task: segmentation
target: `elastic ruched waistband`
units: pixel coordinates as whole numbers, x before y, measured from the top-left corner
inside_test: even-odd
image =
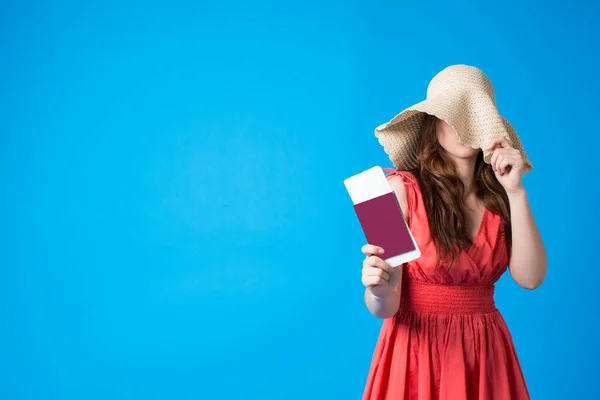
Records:
[[[400,309],[403,310],[425,313],[442,314],[476,314],[493,312],[497,310],[495,305],[494,296],[494,285],[446,285],[426,283],[421,282],[411,279],[404,279],[402,288]]]

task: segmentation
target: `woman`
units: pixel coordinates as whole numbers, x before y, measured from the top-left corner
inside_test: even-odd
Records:
[[[456,64],[438,73],[429,84],[426,99],[402,112],[389,122],[376,129],[376,135],[395,167],[388,176],[407,222],[422,253],[422,257],[401,266],[391,266],[382,259],[386,250],[367,243],[362,250],[365,255],[362,273],[366,305],[374,316],[385,318],[375,350],[363,398],[371,400],[438,400],[516,400],[529,399],[529,394],[510,333],[493,300],[494,284],[508,268],[513,279],[523,288],[535,289],[544,281],[547,265],[546,252],[529,205],[521,176],[532,168],[514,128],[497,112],[492,83],[478,68]]]

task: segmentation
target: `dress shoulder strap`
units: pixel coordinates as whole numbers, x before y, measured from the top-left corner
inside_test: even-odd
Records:
[[[389,173],[385,176],[387,177],[394,176],[398,176],[402,178],[402,179],[405,184],[415,185],[418,183],[413,175],[413,174],[407,171],[402,171],[391,168],[382,168],[383,171]]]
[[[390,168],[382,168],[384,172],[388,172],[386,178],[397,176],[401,179],[404,184],[406,189],[408,211],[407,219],[409,227],[410,227],[413,220],[418,209],[420,209],[419,202],[419,190],[418,183],[416,179],[412,173],[407,171],[402,171]]]

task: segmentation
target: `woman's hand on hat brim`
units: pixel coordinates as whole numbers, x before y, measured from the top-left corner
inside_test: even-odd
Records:
[[[498,180],[508,193],[516,193],[523,189],[522,184],[522,178],[524,163],[522,155],[520,151],[513,148],[506,138],[498,138],[491,141],[487,148],[488,151],[493,151],[490,163]]]

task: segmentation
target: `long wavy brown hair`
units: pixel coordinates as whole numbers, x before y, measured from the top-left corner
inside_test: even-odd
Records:
[[[437,117],[426,113],[419,137],[418,159],[419,166],[411,171],[418,181],[424,200],[431,233],[430,241],[433,240],[438,254],[438,265],[444,260],[451,259],[450,263],[451,267],[460,251],[468,249],[472,244],[472,239],[466,229],[466,215],[463,202],[465,188],[457,173],[455,165],[449,156],[439,143],[437,138],[436,127]],[[491,166],[483,161],[483,152],[479,152],[476,162],[474,182],[477,199],[490,211],[500,216],[504,224],[504,235],[510,253],[511,246],[511,232],[509,200],[504,189],[498,181]]]

